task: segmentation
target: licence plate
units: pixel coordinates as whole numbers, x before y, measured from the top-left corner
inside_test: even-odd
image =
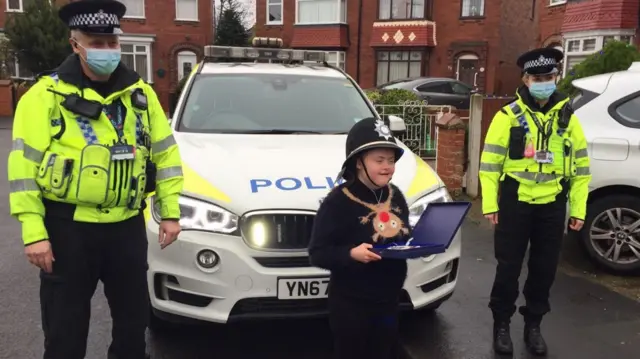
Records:
[[[300,278],[298,279],[278,279],[278,299],[288,300],[289,299],[311,299],[328,298],[328,290],[329,278]]]

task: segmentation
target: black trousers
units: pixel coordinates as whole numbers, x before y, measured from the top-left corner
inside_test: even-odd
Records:
[[[495,279],[491,293],[489,306],[492,311],[494,320],[509,322],[516,309],[515,303],[519,294],[519,279],[524,258],[529,244],[528,276],[525,283],[523,293],[527,304],[519,309],[527,323],[539,323],[544,315],[550,311],[549,295],[550,289],[555,279],[562,243],[565,223],[568,186],[563,184],[563,190],[552,203],[539,205],[518,201],[518,191],[519,183],[507,176],[502,183],[499,204],[498,224],[495,229],[494,238],[495,256],[498,262]]]
[[[334,343],[335,359],[397,359],[398,332],[398,303],[391,303],[382,305],[366,303],[356,299],[344,296],[334,291],[330,291],[329,298],[329,317]]]
[[[149,316],[147,280],[147,240],[143,216],[139,215],[123,222],[111,224],[92,224],[75,222],[69,218],[45,217],[45,224],[49,234],[55,260],[52,273],[41,272],[40,298],[45,344],[44,359],[85,359],[90,319],[91,300],[100,279],[103,283],[113,322],[112,333],[112,342],[108,350],[108,359],[145,359],[145,333]]]

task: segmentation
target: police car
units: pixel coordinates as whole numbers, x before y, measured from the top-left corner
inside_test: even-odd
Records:
[[[572,105],[584,131],[588,144],[592,176],[585,223],[578,237],[589,258],[598,265],[615,273],[624,274],[638,273],[640,269],[640,177],[637,172],[640,164],[640,61],[632,64],[628,70],[587,77],[572,81],[572,85],[579,90],[579,94],[572,99]]]
[[[327,313],[328,271],[310,266],[307,251],[314,216],[323,198],[338,183],[336,178],[345,155],[344,148],[348,130],[360,119],[379,115],[356,82],[342,70],[327,64],[325,52],[282,49],[281,40],[257,38],[252,47],[207,46],[204,50],[205,58],[189,76],[170,120],[182,156],[185,187],[180,199],[182,232],[175,243],[163,250],[153,244],[149,248],[148,284],[152,309],[152,328],[162,328],[169,322],[194,320],[222,323],[240,320],[321,316]],[[407,310],[433,310],[452,295],[456,284],[462,237],[458,232],[446,253],[408,261],[409,270],[404,289],[401,307]],[[397,164],[393,182],[404,191],[411,209],[411,220],[414,224],[429,202],[451,201],[443,182],[425,162],[405,147],[407,154]],[[158,211],[151,196],[146,214],[149,241],[158,238]],[[392,131],[405,131],[405,125],[401,118],[390,118]]]

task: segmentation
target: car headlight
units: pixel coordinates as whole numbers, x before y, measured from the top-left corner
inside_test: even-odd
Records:
[[[181,213],[180,224],[183,230],[197,230],[208,231],[226,234],[230,234],[234,232],[238,229],[238,216],[222,208],[207,202],[184,196],[179,196],[179,204]],[[155,196],[151,199],[152,215],[157,222],[161,222],[160,208],[155,203]]]
[[[414,227],[417,223],[420,217],[426,209],[429,203],[446,202],[451,202],[452,198],[449,193],[446,187],[441,187],[436,190],[422,197],[412,204],[409,208],[409,223],[411,227]]]

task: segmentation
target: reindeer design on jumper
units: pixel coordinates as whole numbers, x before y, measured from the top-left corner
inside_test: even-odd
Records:
[[[403,221],[395,213],[400,214],[402,210],[398,207],[392,207],[391,202],[393,195],[393,190],[391,186],[388,186],[389,191],[389,195],[386,201],[382,203],[376,204],[367,203],[355,197],[347,188],[343,188],[343,193],[353,201],[362,205],[370,209],[372,212],[365,216],[360,217],[361,224],[365,224],[371,221],[371,217],[373,217],[373,227],[376,233],[372,237],[373,242],[375,243],[381,238],[393,238],[401,232],[406,235],[410,232],[405,226]]]

